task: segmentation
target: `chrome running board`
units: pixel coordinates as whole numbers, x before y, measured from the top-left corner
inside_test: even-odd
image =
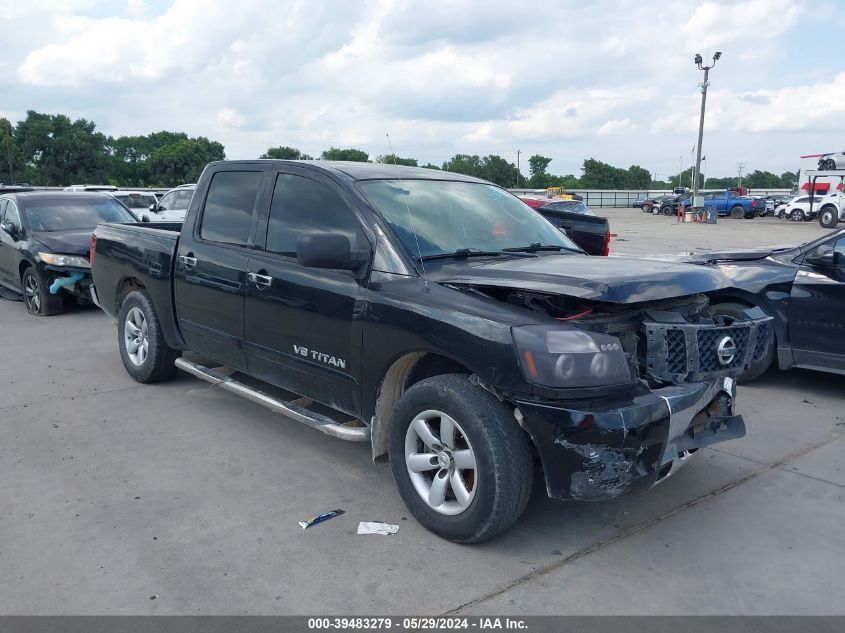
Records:
[[[331,436],[350,441],[368,441],[370,437],[370,428],[356,419],[345,424],[339,423],[324,415],[307,409],[313,401],[304,397],[288,402],[280,400],[235,380],[221,371],[179,358],[175,362],[176,367],[197,377],[280,414],[287,416]],[[363,426],[351,426],[354,422]]]

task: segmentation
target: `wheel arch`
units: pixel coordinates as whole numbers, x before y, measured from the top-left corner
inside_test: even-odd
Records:
[[[373,460],[388,453],[388,437],[393,415],[403,394],[413,385],[427,378],[438,375],[455,373],[472,374],[472,370],[459,361],[443,353],[427,351],[412,351],[403,354],[392,362],[382,376],[379,385],[374,414],[371,423],[371,436],[372,456]]]
[[[128,294],[136,290],[142,290],[147,288],[144,283],[136,277],[132,276],[125,276],[120,280],[116,286],[115,299],[115,314],[119,314],[122,303]]]

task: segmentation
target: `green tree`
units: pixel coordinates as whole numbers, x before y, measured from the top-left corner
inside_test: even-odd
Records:
[[[306,154],[302,153],[299,149],[287,146],[270,147],[258,158],[263,159],[276,159],[299,160],[312,160],[312,157]]]
[[[427,163],[424,165],[422,165],[423,168],[439,170],[442,168],[438,166],[431,163]]]
[[[22,156],[14,134],[14,128],[9,120],[5,118],[0,118],[0,182],[12,184],[17,181],[20,181],[20,173],[18,169],[22,162]]]
[[[447,161],[443,163],[442,168],[445,171],[449,171],[453,172],[481,178],[483,177],[483,164],[481,158],[477,155],[473,155],[457,154]]]
[[[388,154],[386,155],[378,156],[376,160],[377,163],[390,164],[409,166],[418,166],[417,159],[409,158],[403,158],[399,157],[394,154]]]
[[[527,183],[529,187],[538,188],[545,188],[550,186],[551,177],[547,172],[548,165],[552,160],[551,158],[535,154],[528,159],[530,177]]]
[[[632,165],[627,169],[626,184],[626,188],[633,189],[647,189],[652,179],[651,173],[646,169],[636,165]]]
[[[495,183],[502,187],[515,187],[520,180],[519,173],[516,166],[500,156],[496,155],[488,155],[482,159],[482,178]]]
[[[369,162],[369,154],[363,150],[352,148],[343,149],[332,147],[330,149],[322,152],[321,158],[325,160],[364,162]]]
[[[583,166],[583,174],[580,180],[582,187],[589,189],[616,189],[620,188],[620,170],[604,162],[589,158],[584,161]]]
[[[212,161],[223,160],[225,156],[224,147],[218,142],[214,142],[204,137],[198,137],[193,139],[184,138],[157,148],[151,153],[147,161],[149,168],[151,181],[160,185],[171,186],[183,183],[196,181],[206,164]]]
[[[106,179],[108,164],[108,155],[105,136],[96,130],[95,122],[84,119],[73,121],[65,115],[53,115],[28,111],[26,119],[17,124],[15,134],[33,183],[56,186],[76,182],[101,182]]]

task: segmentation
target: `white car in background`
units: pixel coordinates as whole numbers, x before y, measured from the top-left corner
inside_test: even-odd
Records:
[[[116,190],[118,191],[108,191],[107,193],[115,198],[127,207],[136,217],[140,218],[148,212],[151,205],[156,204],[156,198],[152,192],[144,191]]]
[[[809,221],[816,217],[820,208],[830,196],[816,195],[813,202],[812,215],[810,213],[810,196],[806,195],[802,195],[794,198],[786,204],[778,207],[776,213],[778,218],[796,221]]]
[[[146,213],[141,214],[142,221],[151,222],[181,222],[184,220],[188,207],[196,186],[195,184],[184,184],[168,191],[157,203],[150,205]]]

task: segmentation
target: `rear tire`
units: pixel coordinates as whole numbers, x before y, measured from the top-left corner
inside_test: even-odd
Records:
[[[146,291],[137,290],[128,294],[121,305],[118,321],[118,342],[122,361],[127,372],[136,382],[149,383],[167,380],[173,377],[176,370],[175,361],[179,356],[180,352],[168,346],[164,339],[159,320],[152,302]]]
[[[517,423],[510,408],[484,389],[471,383],[467,375],[447,374],[426,379],[414,385],[403,395],[393,416],[389,434],[389,452],[391,468],[400,495],[411,513],[424,527],[443,538],[460,543],[479,543],[507,530],[522,514],[530,496],[533,468],[530,440]]]
[[[826,206],[821,209],[818,217],[820,226],[827,229],[832,229],[836,227],[839,221],[838,214],[838,210],[834,207],[830,206]]]
[[[37,316],[52,316],[61,313],[63,309],[62,296],[50,294],[48,280],[34,267],[30,266],[24,272],[22,278],[22,287],[25,306],[28,313]]]
[[[776,340],[769,350],[768,354],[758,361],[752,362],[748,369],[737,377],[737,382],[741,384],[747,383],[756,379],[766,372],[773,363],[776,353]],[[732,320],[741,320],[745,318],[742,312],[749,307],[738,303],[727,302],[710,306],[709,310],[710,316],[725,316]]]
[[[793,221],[801,221],[805,219],[805,213],[800,209],[793,209],[790,213],[790,219]]]
[[[744,207],[737,205],[731,209],[731,217],[734,219],[743,219],[745,215]]]
[[[669,216],[673,215],[674,210],[672,206],[668,205],[667,205],[663,207],[662,206],[661,211],[664,216]]]

